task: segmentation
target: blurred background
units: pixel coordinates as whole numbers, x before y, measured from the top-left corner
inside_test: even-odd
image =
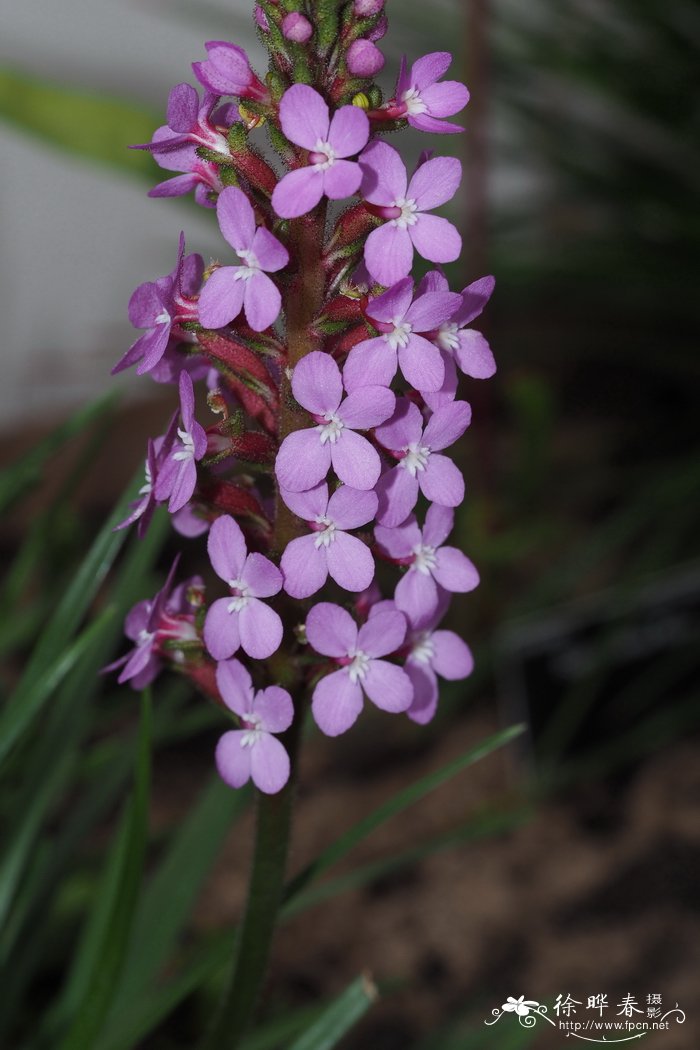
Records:
[[[463,383],[475,415],[459,455],[469,485],[457,539],[483,572],[480,590],[457,603],[450,623],[473,645],[478,665],[472,680],[445,688],[438,718],[426,729],[367,713],[358,728],[332,745],[313,737],[302,774],[293,867],[303,867],[331,838],[393,793],[444,765],[499,727],[524,721],[527,733],[393,821],[357,849],[313,913],[290,917],[278,939],[268,993],[268,1018],[305,1017],[363,970],[380,983],[382,999],[341,1046],[348,1048],[442,1050],[562,1045],[555,1033],[482,1023],[511,994],[552,1004],[557,995],[618,997],[657,994],[688,1011],[686,1025],[650,1038],[666,1050],[697,1045],[700,965],[700,765],[699,761],[700,453],[697,329],[699,6],[689,0],[435,0],[430,4],[394,0],[380,81],[389,95],[400,56],[449,48],[472,93],[464,137],[430,141],[438,153],[462,151],[466,176],[452,215],[464,232],[465,255],[448,273],[454,289],[494,272],[498,287],[482,321],[500,368],[489,384]],[[0,58],[1,219],[0,283],[3,337],[0,557],[9,567],[1,592],[3,689],[14,686],[88,547],[173,407],[172,391],[107,373],[133,339],[125,308],[134,286],[171,270],[181,228],[191,249],[213,257],[222,250],[214,219],[188,202],[146,199],[161,170],[127,144],[147,141],[161,120],[170,86],[187,78],[207,39],[235,39],[262,65],[247,0],[32,0],[4,9]],[[82,924],[100,896],[99,870],[128,781],[138,710],[132,693],[94,685],[96,667],[77,658],[50,730],[66,741],[66,761],[45,779],[43,755],[22,737],[3,804],[11,834],[0,877],[0,908],[13,916],[0,953],[14,964],[0,1019],[1,1045],[32,1047],[32,1014],[71,973],[67,958],[88,937]],[[174,684],[156,692],[156,751],[147,872],[162,872],[176,827],[205,802],[211,832],[201,870],[190,874],[182,921],[138,989],[163,988],[207,956],[209,963],[135,1039],[113,1024],[103,1049],[189,1047],[221,980],[214,956],[243,899],[251,824],[247,811],[227,836],[234,805],[223,793],[204,796],[221,721]],[[120,553],[123,584],[106,584],[95,595],[92,612],[152,594],[177,546],[157,536],[146,554]],[[101,634],[102,663],[120,651],[118,622]],[[117,387],[119,399],[91,410],[91,400]],[[184,555],[189,572],[200,559],[193,544]]]

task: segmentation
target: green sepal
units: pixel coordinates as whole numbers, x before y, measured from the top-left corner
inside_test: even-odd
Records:
[[[231,127],[228,133],[227,140],[232,152],[235,153],[241,152],[247,148],[247,132],[243,123],[237,121]],[[247,108],[253,109],[252,104],[247,104]]]
[[[224,187],[234,186],[239,188],[240,184],[237,173],[234,167],[230,165],[221,165],[219,169],[219,176]]]

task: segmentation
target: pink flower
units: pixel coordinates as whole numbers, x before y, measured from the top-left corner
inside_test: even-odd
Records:
[[[225,514],[213,523],[208,536],[208,552],[214,570],[229,586],[232,595],[215,601],[209,608],[204,626],[204,642],[215,660],[226,660],[241,647],[253,659],[265,659],[277,650],[282,640],[283,628],[280,616],[260,599],[275,595],[282,589],[282,574],[273,563],[258,553],[248,554],[243,532],[231,516]]]
[[[369,272],[381,285],[390,286],[408,275],[412,265],[414,248],[427,260],[438,263],[454,262],[461,250],[461,238],[454,226],[444,218],[427,214],[430,210],[445,203],[453,197],[461,180],[461,164],[456,158],[440,157],[428,160],[419,167],[409,182],[404,164],[397,150],[382,141],[373,141],[359,158],[363,176],[361,192],[374,214],[386,220],[384,225],[372,231],[366,240],[364,258]]]
[[[307,638],[316,651],[342,665],[340,669],[325,676],[317,683],[312,700],[312,713],[319,727],[326,735],[335,736],[344,732],[354,724],[362,709],[364,693],[377,706],[386,711],[396,713],[407,710],[412,700],[411,681],[401,668],[380,658],[399,649],[405,639],[406,621],[399,612],[378,613],[359,629],[347,611],[332,603],[319,603],[309,613],[306,623]]]
[[[369,122],[365,113],[357,107],[351,105],[340,107],[330,119],[328,105],[317,91],[306,85],[296,84],[286,91],[280,102],[280,119],[284,133],[289,140],[309,151],[309,165],[290,172],[277,184],[272,196],[272,205],[279,216],[286,218],[293,218],[307,213],[318,204],[324,194],[335,201],[351,196],[358,191],[362,178],[359,164],[345,159],[359,153],[366,144],[369,136]]]
[[[242,728],[225,732],[217,744],[216,761],[219,774],[226,783],[235,788],[241,787],[251,778],[258,789],[267,794],[274,794],[281,790],[289,778],[290,764],[288,755],[283,745],[272,734],[282,732],[289,728],[293,719],[293,704],[289,692],[275,685],[254,693],[250,674],[236,659],[217,664],[216,679],[220,694],[226,706],[240,718]]]
[[[361,341],[350,352],[343,371],[344,386],[350,391],[369,384],[389,386],[394,377],[398,366],[406,379],[414,388],[421,391],[439,390],[444,378],[444,367],[439,350],[422,333],[433,332],[454,313],[461,303],[461,297],[448,291],[428,292],[413,299],[413,281],[408,276],[369,303],[366,314],[381,334],[375,338]]]
[[[368,587],[374,576],[374,562],[368,547],[358,538],[348,534],[345,530],[358,528],[372,521],[377,509],[377,497],[373,492],[353,489],[342,485],[329,497],[327,484],[321,483],[308,491],[299,493],[282,490],[282,498],[293,513],[306,521],[312,530],[311,534],[291,540],[283,553],[280,567],[284,577],[284,590],[292,596],[301,599],[316,593],[325,583],[329,574],[345,590],[358,593]]]
[[[291,41],[301,43],[307,42],[313,34],[313,28],[310,22],[304,15],[297,12],[293,12],[284,16],[281,23],[282,33],[285,38]]]
[[[195,405],[193,383],[189,373],[184,370],[180,374],[179,385],[181,426],[177,431],[177,437],[160,467],[154,487],[154,495],[157,502],[169,501],[168,508],[171,514],[177,512],[187,504],[195,489],[197,478],[196,461],[202,459],[207,449],[207,439],[204,429],[194,418]]]
[[[369,386],[349,394],[343,401],[343,384],[338,366],[328,354],[315,350],[304,357],[295,367],[292,378],[292,390],[298,403],[310,412],[317,424],[314,428],[295,431],[285,438],[278,452],[275,469],[281,486],[293,492],[307,491],[325,479],[331,466],[341,481],[355,489],[373,489],[379,477],[382,465],[377,452],[356,430],[367,430],[388,419],[395,405],[395,395],[385,387]]]
[[[454,115],[469,102],[469,91],[463,83],[452,81],[437,82],[445,73],[452,61],[452,55],[448,52],[434,52],[419,58],[407,72],[405,57],[402,62],[395,93],[395,105],[407,118],[410,125],[422,131],[445,134],[452,134],[464,131],[462,127],[444,122],[443,118]]]
[[[452,444],[464,433],[471,419],[471,408],[466,402],[458,401],[446,405],[434,412],[424,429],[420,411],[416,405],[403,397],[397,400],[396,411],[390,420],[376,429],[377,440],[399,460],[399,464],[383,475],[376,486],[379,501],[378,522],[389,527],[397,526],[406,519],[417,502],[419,489],[427,499],[442,506],[455,507],[462,502],[464,495],[464,481],[461,473],[449,458],[438,453]]]
[[[489,378],[496,372],[496,364],[488,343],[481,333],[468,327],[473,320],[480,315],[491,297],[495,284],[494,276],[486,276],[465,287],[461,294],[461,303],[449,319],[440,324],[434,340],[439,347],[453,358],[461,371],[472,378],[483,379]],[[441,274],[436,274],[436,278],[447,287],[447,282]]]
[[[375,528],[375,539],[381,551],[391,559],[410,568],[396,586],[395,601],[398,609],[406,613],[412,623],[417,624],[432,616],[438,608],[439,598],[438,586],[451,593],[464,593],[473,590],[479,583],[478,572],[470,560],[457,548],[442,546],[454,524],[453,509],[433,504],[428,509],[423,530],[419,528],[413,514],[398,528],[389,528],[379,525]]]
[[[256,331],[262,331],[275,322],[281,309],[281,295],[267,273],[281,271],[289,262],[288,250],[264,227],[256,227],[254,211],[246,195],[236,187],[226,187],[219,196],[217,204],[217,215],[222,234],[242,260],[243,265],[221,267],[213,272],[202,289],[199,304],[199,317],[203,326],[210,328],[220,328],[232,321],[243,308],[248,324]]]
[[[351,44],[347,52],[347,63],[348,69],[352,75],[366,78],[375,76],[384,67],[385,59],[382,53],[370,39],[358,39]]]
[[[229,95],[265,101],[269,100],[269,92],[252,71],[246,52],[236,45],[222,41],[210,41],[205,45],[209,58],[203,62],[192,63],[192,68],[198,80],[208,91],[218,96]]]

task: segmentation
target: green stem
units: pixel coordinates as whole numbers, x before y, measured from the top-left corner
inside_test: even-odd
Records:
[[[242,922],[236,933],[232,969],[223,1003],[212,1027],[201,1046],[201,1050],[236,1050],[248,1029],[257,1004],[265,977],[283,891],[295,786],[296,756],[303,720],[298,709],[295,722],[283,739],[290,754],[292,773],[286,786],[278,794],[266,795],[258,792],[255,848],[246,908]]]

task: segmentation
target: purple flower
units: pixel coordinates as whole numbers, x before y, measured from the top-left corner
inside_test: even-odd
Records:
[[[291,725],[294,713],[292,699],[287,691],[275,685],[254,693],[250,673],[235,659],[217,664],[216,680],[223,702],[240,718],[241,728],[224,733],[216,747],[216,761],[219,774],[226,783],[235,788],[241,787],[251,778],[258,789],[267,794],[273,794],[281,790],[289,778],[290,762],[285,747],[271,734],[283,732]]]
[[[179,383],[181,427],[177,429],[178,440],[174,442],[160,468],[154,487],[154,494],[157,502],[169,501],[168,508],[171,514],[179,511],[190,499],[195,489],[197,478],[197,471],[195,463],[205,455],[207,448],[207,438],[204,429],[194,418],[194,391],[191,377],[188,372],[183,370],[180,375]]]
[[[262,331],[275,322],[281,309],[281,296],[276,286],[267,275],[268,272],[277,272],[286,266],[289,260],[287,249],[264,227],[256,227],[254,211],[246,195],[236,187],[226,187],[219,196],[217,203],[217,216],[222,234],[241,259],[244,265],[222,267],[214,271],[205,284],[200,296],[199,315],[201,323],[208,328],[221,328],[234,319],[243,308],[248,323],[253,330]]]
[[[493,291],[495,284],[494,276],[486,276],[465,287],[461,294],[461,304],[449,320],[439,326],[435,341],[441,349],[452,356],[461,370],[470,377],[480,379],[490,378],[496,372],[496,364],[488,343],[482,334],[468,327],[471,322],[481,314]]]
[[[132,503],[130,512],[127,518],[115,527],[115,531],[126,527],[138,521],[138,535],[141,539],[146,533],[157,503],[154,490],[158,480],[160,470],[172,451],[176,439],[178,414],[174,413],[165,435],[160,436],[154,440],[149,439],[147,449],[147,455],[145,463],[144,482],[138,494],[140,498]]]
[[[309,411],[318,425],[314,427],[293,432],[284,439],[277,456],[275,469],[280,486],[293,492],[307,491],[325,479],[331,467],[343,483],[355,489],[367,490],[375,487],[381,471],[379,455],[366,439],[357,434],[356,430],[368,430],[389,418],[395,404],[395,395],[385,387],[369,386],[349,394],[341,403],[343,392],[341,374],[335,361],[326,353],[313,350],[296,365],[292,377],[292,390],[297,402]]]
[[[409,624],[407,643],[408,653],[404,668],[412,682],[414,693],[411,707],[407,710],[408,717],[418,724],[427,724],[434,716],[438,701],[438,676],[451,681],[461,680],[469,676],[474,666],[472,653],[464,641],[452,631],[435,629],[447,610],[450,598],[443,592],[439,598],[438,607],[432,615],[415,623],[405,611]],[[370,618],[378,612],[395,607],[393,602],[383,602],[370,609]]]
[[[408,276],[371,302],[365,311],[374,325],[382,334],[375,338],[360,342],[350,351],[343,373],[344,385],[350,391],[369,384],[389,386],[394,377],[398,365],[407,381],[418,391],[434,391],[439,389],[444,379],[444,366],[439,350],[422,333],[433,332],[454,313],[462,301],[459,295],[444,291],[423,294],[413,299],[413,281]]]
[[[324,585],[329,574],[345,590],[358,593],[368,587],[374,576],[374,562],[368,547],[358,538],[348,534],[345,530],[359,528],[373,519],[377,509],[377,498],[374,492],[357,490],[346,486],[339,487],[329,498],[327,484],[321,483],[309,491],[298,493],[282,490],[281,494],[287,506],[310,526],[312,534],[291,540],[283,553],[280,566],[284,577],[284,588],[288,594],[301,600],[315,593]]]
[[[283,632],[281,619],[276,612],[259,599],[276,595],[282,587],[283,579],[281,573],[273,563],[258,553],[248,554],[243,532],[231,516],[225,515],[216,520],[211,527],[208,539],[208,551],[212,566],[219,577],[227,583],[231,591],[230,597],[216,600],[209,608],[204,627],[204,639],[208,650],[216,660],[228,659],[241,647],[253,659],[266,659],[279,648]]]
[[[269,92],[252,71],[246,52],[234,44],[222,41],[209,41],[205,45],[209,58],[203,62],[192,63],[192,68],[199,82],[209,91],[218,96],[229,95],[265,101],[269,101]]]
[[[380,709],[394,713],[407,710],[412,701],[412,687],[407,675],[401,668],[380,658],[396,651],[404,642],[407,622],[399,612],[379,613],[359,629],[347,611],[332,603],[319,603],[309,613],[306,623],[307,639],[316,651],[335,660],[342,665],[340,669],[325,676],[316,685],[312,701],[313,716],[320,729],[327,735],[336,736],[350,728],[359,716],[363,703],[363,692]]]
[[[309,151],[309,165],[287,173],[274,189],[271,202],[278,215],[285,218],[293,218],[305,214],[317,205],[324,194],[335,201],[356,194],[362,180],[362,172],[358,163],[344,159],[356,155],[368,142],[370,128],[368,118],[362,110],[352,105],[342,106],[330,119],[328,106],[320,94],[307,85],[297,84],[285,91],[280,103],[280,119],[284,133],[289,140]]]
[[[358,39],[351,44],[347,52],[347,66],[350,73],[355,76],[364,77],[372,77],[381,71],[385,63],[385,59],[382,53],[370,39]]]
[[[195,201],[201,206],[212,208],[216,205],[210,198],[210,193],[219,194],[223,189],[217,165],[198,156],[196,146],[190,143],[154,153],[154,157],[159,165],[164,169],[183,173],[158,184],[149,191],[148,196],[152,198],[175,197],[184,195],[194,190]],[[153,135],[156,142],[161,129]]]
[[[412,623],[417,624],[438,610],[439,598],[438,586],[449,592],[465,593],[474,589],[479,583],[478,572],[470,560],[457,548],[442,546],[454,524],[454,511],[450,508],[433,504],[428,509],[423,530],[419,528],[413,514],[398,528],[389,528],[379,525],[375,529],[375,539],[381,551],[392,560],[408,566],[408,570],[398,583],[395,594],[396,607],[406,613]]]
[[[232,107],[222,107],[213,114],[217,101],[216,93],[206,92],[201,102],[196,89],[186,83],[181,83],[172,88],[169,95],[166,118],[167,123],[157,129],[151,142],[131,147],[150,151],[160,163],[163,156],[185,145],[202,146],[225,157],[231,157],[226,136],[217,124],[217,120],[226,119],[231,123],[241,118]]]
[[[154,598],[141,601],[132,608],[125,619],[125,633],[135,644],[132,651],[103,669],[104,673],[123,667],[118,679],[119,684],[130,681],[134,689],[143,689],[153,681],[162,668],[162,643],[178,640],[188,644],[199,639],[194,623],[194,617],[198,604],[190,604],[189,595],[192,588],[196,588],[201,592],[203,585],[200,577],[193,577],[173,589],[173,581],[179,558],[179,554],[174,561],[164,585]],[[174,651],[171,656],[176,659]]]
[[[360,157],[363,179],[361,191],[372,212],[387,221],[369,234],[365,246],[365,262],[371,275],[382,285],[389,286],[407,276],[412,266],[414,248],[427,260],[440,263],[455,261],[461,250],[461,237],[452,224],[442,217],[426,214],[432,209],[445,203],[453,197],[461,180],[461,164],[456,158],[438,157],[422,163],[408,183],[406,169],[397,150],[382,141],[373,141]]]
[[[379,497],[378,522],[391,528],[404,521],[417,502],[419,489],[429,501],[448,507],[455,507],[462,502],[464,495],[464,481],[461,473],[449,458],[437,453],[451,445],[464,433],[471,419],[471,408],[466,402],[456,401],[445,405],[434,412],[424,430],[421,412],[416,405],[404,398],[399,398],[393,418],[376,429],[376,439],[399,460],[399,464],[383,475],[375,488]]]
[[[184,233],[180,237],[177,263],[172,273],[153,282],[145,282],[137,287],[131,297],[128,309],[129,319],[134,327],[148,329],[132,345],[112,370],[112,374],[116,374],[138,362],[137,374],[144,374],[154,368],[164,355],[172,334],[186,336],[180,329],[181,324],[197,321],[197,305],[195,298],[201,284],[204,266],[201,256],[197,254],[184,255]]]
[[[447,134],[464,131],[462,127],[444,122],[442,118],[457,114],[469,102],[469,91],[461,82],[451,81],[437,83],[451,65],[452,55],[447,52],[435,52],[418,59],[407,72],[405,57],[402,62],[395,93],[395,104],[407,118],[410,125],[422,131]]]
[[[313,34],[313,28],[310,22],[304,15],[297,12],[293,12],[285,15],[282,19],[281,27],[284,38],[297,43],[304,43],[308,41]]]

